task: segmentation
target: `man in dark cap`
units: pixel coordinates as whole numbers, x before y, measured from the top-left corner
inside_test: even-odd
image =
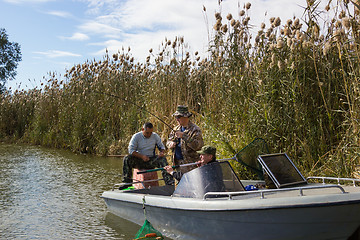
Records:
[[[196,166],[203,166],[210,163],[216,162],[216,148],[209,145],[205,145],[207,146],[203,146],[201,150],[196,152],[199,154],[200,154],[200,161],[196,162],[199,164]],[[174,172],[174,170],[171,166],[167,166],[163,168],[177,180],[180,181],[181,177],[183,176],[183,172],[180,171]]]
[[[203,146],[201,150],[196,152],[200,154],[200,159],[201,159],[199,163],[201,167],[202,166],[205,165],[209,163],[217,161],[216,160],[216,148],[209,145],[205,145],[207,146]]]
[[[198,126],[191,122],[190,117],[193,115],[189,111],[187,106],[179,105],[176,111],[173,115],[178,123],[174,130],[170,133],[169,138],[166,144],[168,148],[173,150],[172,161],[174,165],[180,165],[189,163],[193,163],[199,161],[199,153],[197,153],[201,148],[204,144],[201,130]],[[190,166],[180,170],[184,173],[194,168],[195,167]]]

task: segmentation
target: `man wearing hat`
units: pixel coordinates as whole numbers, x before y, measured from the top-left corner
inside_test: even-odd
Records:
[[[209,145],[205,145],[207,146],[203,146],[201,150],[196,152],[199,154],[200,154],[200,161],[196,162],[199,164],[196,166],[203,166],[210,163],[216,162],[216,148]],[[180,181],[181,177],[183,176],[183,172],[177,171],[179,172],[174,172],[173,168],[170,166],[166,166],[163,168],[177,180]]]
[[[216,160],[216,148],[209,145],[205,145],[207,146],[203,146],[201,150],[196,152],[200,154],[200,158],[201,160],[199,162],[200,166],[202,166],[212,162],[215,162]]]
[[[183,105],[178,105],[176,112],[172,115],[175,117],[178,124],[172,132],[170,133],[169,138],[166,144],[168,148],[173,150],[173,154],[172,159],[174,165],[180,165],[189,163],[193,163],[199,161],[199,153],[197,153],[202,147],[204,144],[201,130],[198,126],[191,122],[190,118],[193,114],[188,111],[188,107]],[[194,168],[195,167],[188,167],[180,170],[184,173]]]

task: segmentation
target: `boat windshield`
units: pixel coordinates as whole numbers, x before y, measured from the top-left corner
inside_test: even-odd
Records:
[[[197,198],[203,198],[204,194],[208,192],[223,192],[227,191],[231,192],[236,191],[243,191],[244,188],[240,181],[234,172],[230,164],[226,161],[222,162],[213,162],[192,170],[184,174],[181,179],[172,196],[184,197]]]

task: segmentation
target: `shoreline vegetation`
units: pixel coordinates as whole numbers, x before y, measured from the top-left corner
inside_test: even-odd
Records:
[[[63,76],[53,73],[49,74],[42,89],[18,90],[0,95],[0,139],[4,141],[21,142],[71,150],[75,152],[103,155],[125,154],[128,142],[133,133],[139,131],[144,121],[152,121],[162,139],[166,140],[170,130],[164,123],[129,102],[133,102],[159,117],[171,126],[176,125],[172,115],[178,104],[187,104],[194,114],[193,121],[202,128],[205,142],[217,147],[219,156],[223,158],[232,156],[257,137],[265,139],[272,152],[286,152],[305,175],[328,175],[338,177],[353,176],[359,162],[360,148],[360,26],[359,1],[330,1],[325,9],[320,9],[318,1],[309,0],[301,20],[295,17],[286,21],[275,17],[262,24],[258,32],[254,34],[249,13],[250,3],[240,7],[238,16],[215,14],[216,22],[213,29],[208,56],[201,58],[197,52],[191,54],[183,37],[178,37],[172,40],[165,39],[161,44],[157,53],[151,48],[145,63],[135,62],[130,47],[112,55],[106,54],[102,60],[89,60],[72,68]],[[234,162],[241,176],[250,174]],[[113,94],[120,97],[115,98],[106,94]]]

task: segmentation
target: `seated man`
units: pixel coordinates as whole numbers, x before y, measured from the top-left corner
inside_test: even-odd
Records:
[[[209,163],[216,162],[216,148],[208,145],[204,146],[203,146],[200,151],[197,151],[198,154],[200,154],[200,158],[201,160],[197,162],[198,166],[202,166],[207,164]],[[183,175],[184,174],[180,171],[174,172],[174,170],[170,165],[166,166],[163,168],[177,180],[180,181],[180,180]]]
[[[143,169],[147,169],[160,168],[168,165],[165,155],[165,147],[163,144],[159,135],[153,132],[153,124],[148,122],[143,125],[142,131],[133,135],[131,139],[128,147],[129,153],[124,159],[123,164],[123,182],[128,183],[132,183],[132,172],[133,168]],[[162,174],[166,184],[172,184],[173,182],[172,176],[165,171],[163,171]],[[160,152],[158,157],[155,154],[155,150],[157,146]],[[125,186],[120,188],[126,188]]]

